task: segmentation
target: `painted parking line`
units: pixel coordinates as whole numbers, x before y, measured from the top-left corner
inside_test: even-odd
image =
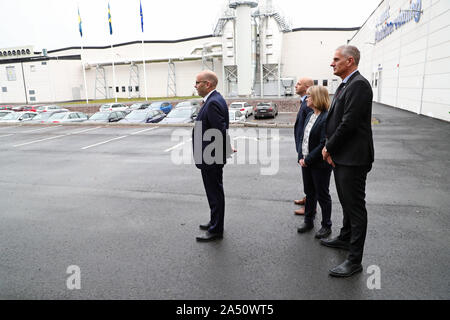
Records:
[[[179,147],[185,145],[183,144],[190,142],[188,141],[192,141],[192,138],[188,139],[187,141],[179,143],[176,145],[165,150],[163,151],[165,152],[169,152]]]
[[[11,136],[15,134],[7,134],[5,135],[0,135],[0,138],[5,137]]]
[[[101,145],[114,141],[122,139],[130,136],[133,135],[147,131],[154,130],[158,128],[159,127],[153,127],[151,128],[150,128],[142,130],[122,136],[111,139],[104,141],[91,145],[83,147],[80,149],[84,150]]]
[[[72,135],[89,131],[97,129],[102,127],[95,127],[97,128],[92,128],[80,131],[74,132],[69,133],[52,137],[50,137],[42,139],[30,141],[28,142],[15,145],[12,146],[14,147],[18,147],[22,146],[36,143],[46,141],[68,136]]]

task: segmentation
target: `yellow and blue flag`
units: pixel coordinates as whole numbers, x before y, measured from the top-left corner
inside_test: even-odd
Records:
[[[110,35],[112,35],[112,25],[111,20],[110,5],[108,1],[108,19],[109,25]]]
[[[81,38],[83,36],[82,31],[82,23],[80,14],[79,9],[78,7],[78,14],[79,30]]]
[[[140,11],[141,25],[141,29],[143,33],[143,14],[141,0],[140,2]]]

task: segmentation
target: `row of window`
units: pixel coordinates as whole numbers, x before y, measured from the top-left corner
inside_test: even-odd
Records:
[[[133,88],[132,86],[128,86],[128,90],[129,92],[133,92]],[[122,86],[121,89],[122,92],[126,92],[126,86]],[[134,89],[135,92],[139,92],[139,86],[135,86]],[[116,92],[118,93],[120,92],[119,88],[121,87],[116,86]]]
[[[3,57],[10,56],[18,56],[27,54],[27,55],[31,54],[31,53],[30,49],[23,49],[21,50],[16,50],[0,51],[0,57],[5,56]]]

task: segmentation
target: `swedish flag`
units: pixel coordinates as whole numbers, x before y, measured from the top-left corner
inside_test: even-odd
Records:
[[[140,11],[141,25],[141,29],[143,33],[143,14],[141,0],[140,2]]]
[[[79,29],[80,35],[82,38],[83,33],[82,35],[82,23],[80,14],[79,9],[78,7],[78,15]]]
[[[112,35],[112,25],[111,20],[110,5],[108,1],[108,19],[109,25],[110,35]]]

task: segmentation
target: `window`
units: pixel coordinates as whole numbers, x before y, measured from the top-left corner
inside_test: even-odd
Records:
[[[16,81],[16,77],[15,68],[14,66],[8,66],[10,67],[6,67],[7,79],[9,81]]]
[[[33,95],[33,97],[30,97],[30,101],[36,101],[36,99]]]
[[[318,85],[318,80],[314,80],[314,85]]]
[[[323,80],[323,86],[328,86],[328,80]]]
[[[129,92],[132,92],[133,87],[131,86],[128,87]]]
[[[40,63],[43,65],[47,65],[47,63],[48,62],[44,61]]]
[[[7,87],[2,87],[2,92],[7,92]]]
[[[118,94],[119,91],[119,87],[116,87],[116,91]]]
[[[124,86],[122,86],[122,92],[126,92],[126,87]]]
[[[35,66],[34,65],[30,65],[30,72],[35,72]]]
[[[35,90],[29,90],[29,94],[32,95],[36,94],[35,93]]]
[[[139,92],[139,86],[135,86],[135,92]]]

